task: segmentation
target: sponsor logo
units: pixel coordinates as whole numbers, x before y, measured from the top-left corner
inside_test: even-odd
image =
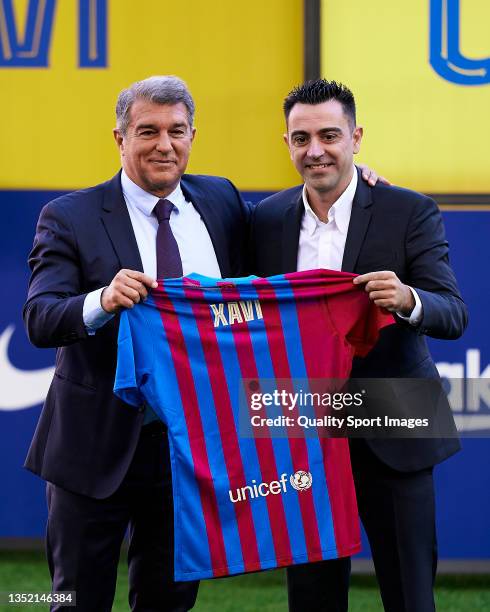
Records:
[[[290,482],[292,487],[296,490],[302,492],[308,489],[312,486],[312,476],[310,472],[299,470],[294,473],[290,478]]]
[[[243,501],[247,499],[255,499],[259,497],[266,497],[269,495],[275,495],[288,492],[288,473],[283,473],[279,480],[257,483],[256,479],[252,479],[252,484],[239,488],[235,489],[235,491],[229,490],[229,497],[231,502],[235,503]],[[310,472],[299,470],[289,476],[289,481],[294,490],[302,492],[312,487],[312,476]]]
[[[464,362],[437,362],[436,366],[448,392],[448,397],[454,416],[457,428],[461,432],[490,430],[490,364],[482,367],[480,350],[475,348],[469,348],[466,353]]]
[[[446,80],[459,85],[468,86],[482,85],[490,83],[490,57],[478,59],[468,58],[461,52],[460,41],[461,20],[460,15],[460,0],[430,0],[430,64],[437,74]]]
[[[11,0],[0,0],[0,68],[47,68],[49,64],[49,56],[52,42],[57,0],[28,0],[25,23],[21,25],[18,14]],[[99,68],[107,66],[107,0],[78,0],[78,64],[80,68]]]
[[[2,391],[0,395],[0,411],[10,411],[26,409],[41,404],[44,400],[50,385],[54,372],[54,367],[45,368],[36,370],[21,370],[15,367],[10,361],[8,353],[10,341],[15,329],[15,325],[9,325],[0,336],[0,388]]]

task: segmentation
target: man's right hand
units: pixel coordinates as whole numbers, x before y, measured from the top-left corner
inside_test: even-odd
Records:
[[[123,308],[131,308],[142,300],[146,299],[149,288],[156,288],[158,285],[155,279],[141,272],[127,269],[122,269],[115,276],[109,286],[104,289],[101,295],[101,307],[108,313],[113,314],[119,311]]]

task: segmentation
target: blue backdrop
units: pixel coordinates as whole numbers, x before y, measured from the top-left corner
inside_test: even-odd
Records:
[[[44,483],[21,467],[40,412],[40,406],[52,373],[54,350],[37,350],[30,346],[23,329],[21,314],[28,278],[27,255],[31,247],[36,223],[42,205],[59,194],[43,191],[0,191],[3,224],[1,257],[4,295],[0,309],[0,462],[3,488],[0,509],[0,537],[38,537],[43,536],[46,516]],[[451,259],[470,313],[470,324],[464,337],[456,342],[430,341],[433,355],[444,371],[483,377],[482,383],[490,384],[490,340],[487,323],[490,291],[486,277],[486,267],[490,257],[490,212],[482,211],[453,211],[443,212],[451,249]],[[478,438],[463,438],[463,451],[436,468],[439,551],[441,558],[490,558],[490,532],[488,518],[490,514],[490,471],[487,467],[490,450],[490,437],[483,437],[480,429]],[[475,410],[470,426],[477,429],[487,407],[483,401],[480,409]],[[463,384],[463,391],[461,416],[466,414]],[[260,193],[247,194],[253,200],[260,199]]]

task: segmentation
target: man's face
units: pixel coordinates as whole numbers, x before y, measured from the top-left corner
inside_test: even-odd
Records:
[[[122,166],[130,179],[144,190],[160,197],[166,197],[174,190],[186,168],[195,133],[195,129],[190,126],[185,105],[183,103],[163,105],[153,103],[143,99],[137,99],[132,105],[130,113],[130,123],[124,136],[115,128],[114,136],[120,150]]]
[[[288,120],[288,132],[283,136],[289,149],[291,158],[296,168],[303,178],[308,190],[320,193],[333,192],[339,195],[345,190],[352,176],[353,155],[359,151],[362,134],[362,128],[352,126],[340,103],[336,99],[314,105],[299,103],[295,104],[291,110]]]

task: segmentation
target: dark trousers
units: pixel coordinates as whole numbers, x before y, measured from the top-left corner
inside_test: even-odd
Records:
[[[433,586],[437,562],[434,497],[432,468],[416,472],[404,473],[393,470],[378,459],[363,440],[351,440],[351,456],[360,516],[369,539],[385,612],[434,612]],[[350,559],[343,559],[288,568],[288,586],[289,608],[291,612],[346,612],[348,608],[348,590],[350,566]]]
[[[167,434],[158,422],[144,427],[133,459],[127,474],[117,491],[106,499],[95,499],[69,492],[52,484],[47,483],[48,520],[46,544],[49,567],[55,591],[76,591],[77,611],[88,612],[111,612],[115,592],[117,569],[122,541],[129,526],[128,566],[129,570],[129,601],[131,610],[136,612],[185,611],[193,608],[197,595],[199,582],[174,582],[173,577],[173,514],[170,465]],[[55,606],[52,610],[73,610],[74,608]]]

